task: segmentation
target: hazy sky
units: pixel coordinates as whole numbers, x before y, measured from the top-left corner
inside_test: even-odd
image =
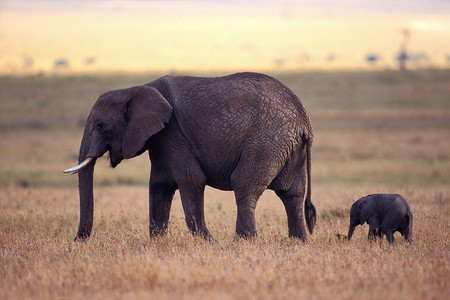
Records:
[[[395,57],[402,48],[406,48],[412,60],[410,66],[450,66],[450,0],[382,0],[376,1],[354,0],[327,1],[323,0],[299,1],[225,1],[63,1],[51,0],[43,1],[0,0],[0,73],[22,72],[87,71],[104,71],[239,70],[342,68],[396,67]],[[371,63],[366,62],[369,54],[376,60]]]
[[[367,11],[379,13],[399,12],[408,13],[450,13],[450,2],[447,0],[398,0],[394,1],[390,0],[341,0],[337,1],[329,0],[252,0],[248,1],[228,0],[205,0],[153,1],[149,0],[131,1],[121,1],[99,0],[93,1],[83,0],[3,0],[0,3],[0,9],[10,11],[58,11],[89,10],[106,9],[112,11],[134,10],[135,5],[151,8],[148,4],[160,2],[187,3],[221,4],[237,6],[241,5],[283,7],[289,8],[294,7],[312,8],[330,12],[343,10],[348,11]]]

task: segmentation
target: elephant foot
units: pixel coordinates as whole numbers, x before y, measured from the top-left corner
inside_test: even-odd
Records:
[[[248,238],[252,238],[257,236],[257,230],[252,228],[253,229],[244,229],[240,227],[244,227],[238,225],[236,229],[236,235],[240,237],[241,238],[247,239]],[[252,227],[251,225],[250,227]]]
[[[150,238],[153,238],[166,235],[166,230],[162,229],[152,228],[150,228],[149,235],[150,233]]]
[[[195,237],[199,237],[209,242],[215,242],[215,239],[210,235],[209,231],[191,231],[191,234]]]
[[[289,237],[292,238],[298,239],[302,241],[303,242],[307,242],[307,239],[306,232],[302,232],[304,233],[289,233]]]
[[[86,241],[90,238],[87,236],[76,236],[73,240],[73,242],[88,242]]]
[[[252,240],[257,237],[257,233],[256,231],[253,233],[240,233],[236,231],[234,237],[234,241],[239,242],[237,241],[244,240]]]

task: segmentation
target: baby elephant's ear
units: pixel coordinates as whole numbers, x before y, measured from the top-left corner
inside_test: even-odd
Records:
[[[360,223],[361,225],[365,223],[370,216],[374,213],[376,205],[376,201],[372,201],[372,199],[362,199],[360,203],[359,202],[360,218]]]
[[[136,87],[135,92],[131,99],[126,103],[126,107],[124,115],[125,123],[126,127],[123,139],[122,149],[124,158],[132,158],[141,152],[149,138],[160,131],[165,127],[165,123],[168,123],[172,112],[172,107],[160,92],[153,87],[145,86]]]

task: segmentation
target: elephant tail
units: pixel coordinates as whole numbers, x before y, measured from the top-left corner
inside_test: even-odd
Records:
[[[308,229],[311,234],[312,234],[316,223],[316,210],[314,206],[311,201],[311,160],[312,138],[308,138],[310,139],[305,139],[304,142],[306,146],[306,152],[307,158],[306,162],[307,166],[307,189],[305,203],[304,212],[305,210],[305,217]]]
[[[407,213],[408,223],[408,235],[405,237],[408,242],[412,242],[412,237],[413,223],[412,225],[413,219],[413,214],[410,212]]]

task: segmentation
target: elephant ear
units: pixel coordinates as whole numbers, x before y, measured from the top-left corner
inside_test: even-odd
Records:
[[[369,199],[371,198],[367,199],[362,199],[360,203],[359,202],[360,216],[360,223],[361,225],[365,223],[368,219],[374,213],[376,205],[376,201],[373,200],[375,199]]]
[[[150,137],[162,130],[169,121],[172,111],[172,107],[160,92],[153,87],[145,86],[140,86],[136,88],[133,98],[127,102],[124,117],[126,126],[123,139],[122,150],[124,158],[131,158],[137,155],[143,148]]]

